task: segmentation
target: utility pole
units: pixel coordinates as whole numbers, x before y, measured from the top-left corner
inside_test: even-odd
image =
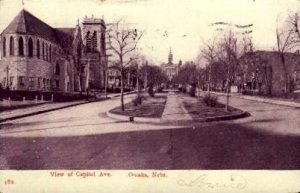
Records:
[[[90,58],[89,58],[87,63],[86,74],[86,87],[87,101],[89,98],[89,81],[90,71],[89,73],[90,69]]]
[[[104,67],[106,67],[105,72],[105,86],[104,84],[105,88],[105,97],[107,100],[107,86],[108,82],[107,84],[108,80],[108,63],[107,54],[105,57],[105,62],[106,66]]]
[[[139,76],[138,65],[138,61],[137,63],[137,70],[136,68],[137,76],[136,74],[137,78],[137,82],[136,84],[137,90],[137,98],[139,98]]]
[[[109,69],[108,64],[108,57],[113,56],[111,54],[107,55],[107,54],[103,57],[105,57],[106,70],[105,71],[105,98],[107,98],[107,94],[108,82],[108,73]]]
[[[146,90],[148,82],[148,71],[145,72],[144,86],[144,92],[146,92]]]
[[[105,98],[107,98],[107,91],[108,77],[108,67],[105,72]]]
[[[229,67],[228,65],[227,78],[227,83],[226,98],[226,112],[228,112],[229,108],[228,109],[229,105],[229,99],[230,85],[230,77],[229,76],[230,72]]]

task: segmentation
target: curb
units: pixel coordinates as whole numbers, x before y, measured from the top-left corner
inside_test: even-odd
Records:
[[[234,114],[230,115],[219,116],[202,118],[200,119],[196,119],[192,118],[191,114],[184,108],[183,109],[191,118],[191,120],[185,120],[181,121],[175,120],[177,121],[169,120],[164,120],[161,118],[151,118],[141,117],[137,117],[122,115],[110,112],[110,110],[106,112],[106,115],[111,118],[116,119],[123,121],[130,122],[149,123],[159,123],[164,124],[169,123],[169,124],[173,123],[180,124],[184,123],[184,124],[196,122],[208,122],[224,120],[229,120],[242,118],[250,116],[250,113],[245,111],[242,111],[239,113]]]
[[[136,92],[137,91],[132,91],[134,92],[124,93],[124,97],[126,95],[135,94]],[[114,98],[122,96],[120,95],[122,94],[118,94],[113,96]]]
[[[250,116],[250,113],[248,112],[243,111],[243,112],[236,114],[224,116],[208,117],[203,119],[205,120],[203,122],[221,121],[222,120],[231,120],[235,119],[244,118]]]
[[[87,101],[75,104],[73,104],[65,106],[49,109],[38,111],[30,113],[25,114],[12,117],[4,118],[5,119],[0,119],[0,123],[11,120],[13,120],[17,119],[31,116],[45,113],[58,110],[62,109],[76,106],[89,103],[98,102],[99,102],[99,100],[94,100],[96,101]],[[101,100],[100,101],[103,101],[109,99],[108,97],[107,99]]]
[[[141,117],[137,117],[122,115],[117,114],[109,112],[108,110],[106,113],[106,114],[108,117],[121,120],[124,121],[132,122],[147,123],[160,123],[162,122],[160,118],[151,118]]]
[[[120,120],[129,122],[148,123],[169,123],[174,123],[174,121],[167,120],[163,120],[160,118],[152,118],[140,117],[136,117],[121,115],[109,112],[108,110],[106,113],[106,114],[108,117]],[[243,111],[243,112],[237,114],[222,116],[210,117],[199,119],[194,119],[187,121],[188,120],[180,121],[175,121],[176,124],[184,123],[203,122],[209,122],[225,120],[231,120],[235,119],[244,118],[250,116],[250,113],[248,112]]]
[[[291,107],[296,108],[300,108],[300,102],[299,104],[295,102],[283,101],[278,101],[271,99],[258,98],[254,98],[250,96],[238,96],[238,97],[243,99],[255,101],[260,102],[272,104],[274,104],[278,105]]]
[[[283,101],[265,98],[257,98],[252,96],[246,95],[237,95],[229,94],[230,96],[237,97],[243,99],[259,102],[265,103],[278,105],[291,107],[294,108],[300,108],[300,103],[289,101]],[[226,93],[214,92],[210,92],[217,95],[219,95],[226,96]],[[203,92],[208,92],[206,91],[205,91]]]

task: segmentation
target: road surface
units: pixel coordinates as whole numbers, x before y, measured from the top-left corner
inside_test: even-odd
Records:
[[[119,98],[110,100],[87,104],[11,121],[2,123],[0,131],[0,169],[300,169],[300,110],[287,107],[263,103],[231,97],[231,105],[250,112],[251,116],[243,119],[210,123],[199,123],[184,127],[140,124],[118,121],[104,116],[107,110],[119,105]],[[127,101],[134,96],[126,96]],[[225,97],[219,97],[220,101],[224,101]]]

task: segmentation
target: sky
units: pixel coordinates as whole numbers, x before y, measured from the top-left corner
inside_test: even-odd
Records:
[[[143,37],[139,43],[139,50],[156,63],[167,62],[168,53],[171,47],[174,58],[174,62],[194,60],[198,54],[202,43],[213,37],[214,32],[216,28],[209,25],[216,22],[226,22],[239,25],[244,25],[253,24],[252,31],[253,29],[252,37],[255,49],[260,50],[264,49],[271,50],[275,48],[276,44],[276,35],[275,33],[277,16],[281,19],[296,11],[300,10],[300,0],[50,0],[24,0],[24,8],[43,21],[53,27],[74,27],[77,23],[78,18],[81,22],[85,16],[103,17],[107,24],[119,18],[124,18],[129,25],[144,31]],[[9,23],[18,13],[22,8],[22,0],[0,0],[0,31],[2,32]]]

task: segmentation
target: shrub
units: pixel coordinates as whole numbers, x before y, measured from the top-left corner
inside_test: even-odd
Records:
[[[195,97],[196,95],[196,87],[197,86],[193,85],[192,86],[190,89],[190,95],[191,97]]]
[[[209,95],[205,95],[203,99],[203,102],[208,106],[215,107],[217,104],[217,97],[215,96]]]
[[[140,97],[136,97],[133,101],[134,106],[138,106],[138,105],[142,104],[142,96],[138,96]]]
[[[159,93],[163,92],[164,87],[163,89],[163,87],[159,87],[158,90]]]
[[[155,95],[153,88],[153,86],[150,86],[148,92],[151,97],[154,97]]]

